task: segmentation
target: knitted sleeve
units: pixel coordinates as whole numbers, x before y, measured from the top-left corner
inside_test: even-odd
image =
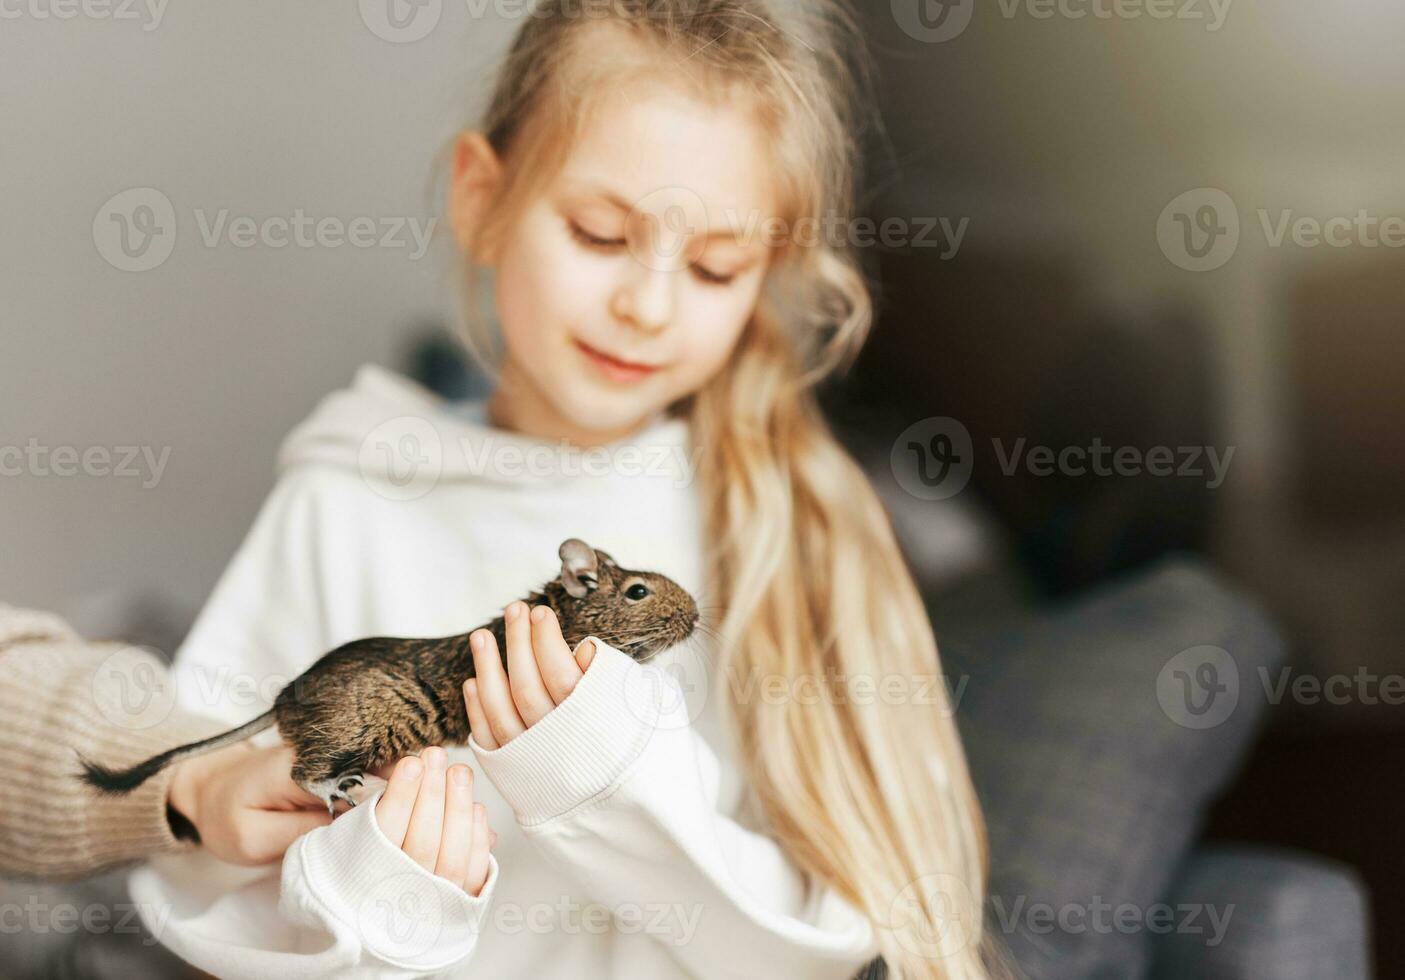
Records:
[[[166,805],[173,768],[164,771],[125,796],[102,796],[79,780],[78,754],[104,764],[125,766],[175,745],[206,737],[226,728],[220,721],[178,711],[162,660],[151,652],[118,643],[86,643],[58,616],[0,605],[0,770],[6,774],[0,785],[0,875],[61,881],[86,877],[159,853],[186,850],[195,846],[193,830]]]

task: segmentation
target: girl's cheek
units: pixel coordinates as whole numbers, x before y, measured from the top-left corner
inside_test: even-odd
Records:
[[[524,235],[516,247],[506,254],[498,270],[497,294],[504,333],[522,340],[540,341],[573,323],[573,313],[585,308],[592,298],[591,293],[600,289],[602,278],[587,256],[553,242],[545,235]]]

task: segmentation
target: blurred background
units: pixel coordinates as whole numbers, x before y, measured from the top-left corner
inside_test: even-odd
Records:
[[[945,616],[999,619],[1104,589],[1170,557],[1189,555],[1259,601],[1280,630],[1292,678],[1350,678],[1332,699],[1303,689],[1280,696],[1204,821],[1205,838],[1301,848],[1350,866],[1366,886],[1377,922],[1405,914],[1405,841],[1401,835],[1405,673],[1405,203],[1405,6],[1377,0],[1330,6],[1305,0],[1178,0],[1174,3],[873,2],[860,9],[882,114],[867,131],[862,215],[911,230],[907,240],[863,249],[880,301],[873,341],[850,376],[824,393],[835,426],[876,477],[929,596],[940,637]],[[169,4],[112,5],[105,16],[47,0],[25,0],[0,19],[0,354],[0,601],[58,610],[84,632],[174,648],[270,491],[279,439],[364,362],[384,363],[452,396],[481,390],[450,341],[453,257],[429,182],[436,152],[481,108],[493,64],[522,20],[518,4]],[[1385,928],[1372,937],[1377,975],[1405,976],[1405,942]],[[1103,446],[1128,464],[1104,475],[1058,461],[1059,452]]]

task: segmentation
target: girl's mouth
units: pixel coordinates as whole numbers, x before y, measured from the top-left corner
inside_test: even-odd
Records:
[[[626,361],[611,356],[594,348],[580,340],[573,338],[574,344],[597,371],[610,380],[621,383],[630,383],[642,380],[652,375],[660,369],[658,366]]]

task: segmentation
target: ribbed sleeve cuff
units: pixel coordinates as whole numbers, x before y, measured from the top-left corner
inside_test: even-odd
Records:
[[[10,645],[22,642],[35,642],[74,641],[79,637],[62,618],[48,612],[26,609],[0,604],[0,651]]]
[[[512,807],[524,830],[550,820],[600,795],[616,784],[643,751],[658,726],[663,702],[658,672],[645,670],[629,656],[591,636],[598,649],[589,667],[567,698],[526,731],[498,749],[486,750],[470,737],[469,744],[481,768]]]
[[[295,905],[316,906],[355,934],[366,951],[385,962],[410,970],[432,972],[446,969],[471,954],[491,902],[500,871],[496,859],[490,852],[488,874],[478,897],[471,896],[456,885],[425,870],[384,835],[374,814],[380,793],[294,842],[283,864],[281,910],[299,921],[307,919]]]
[[[0,792],[0,869],[14,876],[68,879],[90,876],[120,864],[195,846],[175,837],[167,815],[167,798],[174,769],[166,769],[129,794],[105,796],[80,781],[78,755],[110,766],[125,766],[177,745],[207,737],[228,727],[221,722],[164,708],[161,694],[168,681],[163,663],[151,653],[115,644],[88,644],[57,639],[17,642],[0,655],[0,711],[11,735],[0,741],[0,767],[10,774]],[[129,707],[146,704],[142,715],[121,710],[123,693]]]

